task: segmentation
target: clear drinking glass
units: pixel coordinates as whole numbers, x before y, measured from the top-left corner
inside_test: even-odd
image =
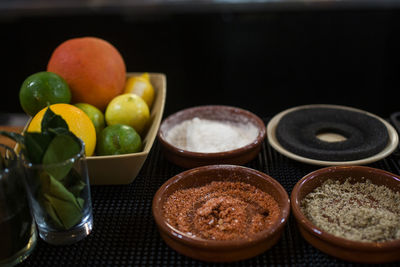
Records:
[[[80,152],[71,158],[62,162],[53,164],[33,164],[23,159],[24,168],[26,172],[26,184],[31,204],[34,217],[38,228],[39,236],[48,243],[55,245],[65,245],[74,243],[84,238],[90,234],[93,226],[92,208],[87,166],[85,158],[85,153],[84,144],[82,143],[82,148]]]
[[[13,150],[5,145],[0,144],[0,150],[1,154],[0,163],[0,266],[12,266],[21,262],[30,255],[36,245],[37,239],[36,227],[31,213],[27,196],[24,185],[24,173],[21,169],[21,164]]]

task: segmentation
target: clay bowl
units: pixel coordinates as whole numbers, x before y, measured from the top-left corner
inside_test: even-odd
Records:
[[[218,105],[209,105],[207,106],[201,106],[185,109],[169,116],[162,122],[158,134],[158,138],[162,146],[162,150],[166,158],[173,163],[184,168],[191,168],[213,164],[231,164],[242,165],[254,159],[258,154],[266,134],[266,128],[262,120],[254,114],[246,110],[234,107]],[[174,126],[184,121],[194,118],[206,119],[220,121],[226,121],[236,123],[251,123],[258,128],[258,134],[255,140],[249,144],[234,150],[212,153],[206,153],[194,152],[181,149],[168,142],[165,137],[167,132]]]
[[[317,227],[301,212],[300,205],[303,198],[321,184],[328,179],[337,180],[343,182],[350,177],[356,182],[363,182],[368,178],[373,184],[380,185],[384,185],[395,191],[400,191],[400,177],[391,173],[378,169],[361,166],[337,166],[335,167],[329,167],[320,169],[309,174],[302,178],[295,186],[291,194],[291,205],[293,214],[297,222],[301,234],[310,244],[329,255],[348,261],[363,263],[382,263],[400,260],[400,240],[384,242],[359,242],[337,237],[324,231]]]
[[[161,236],[168,245],[178,252],[189,257],[200,260],[214,262],[231,262],[250,258],[266,251],[278,241],[283,231],[289,215],[290,209],[290,205],[288,195],[284,189],[276,180],[265,174],[255,170],[241,166],[229,165],[211,165],[196,168],[183,172],[173,177],[163,184],[156,193],[153,199],[152,207],[153,215]],[[167,224],[163,215],[163,207],[164,203],[171,194],[177,190],[202,186],[210,183],[213,181],[241,181],[252,185],[271,195],[279,204],[281,211],[280,216],[270,228],[256,234],[253,239],[249,240],[242,239],[229,241],[206,240],[198,237],[194,237],[177,230],[168,224]]]

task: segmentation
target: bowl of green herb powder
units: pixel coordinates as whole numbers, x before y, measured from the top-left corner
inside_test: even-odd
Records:
[[[295,186],[291,194],[291,202],[293,214],[297,221],[301,234],[311,245],[332,256],[353,262],[370,263],[380,263],[396,261],[400,260],[400,206],[400,176],[375,168],[360,166],[337,166],[319,169],[303,177]]]

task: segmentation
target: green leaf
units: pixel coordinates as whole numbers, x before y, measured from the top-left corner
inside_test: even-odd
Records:
[[[42,195],[44,196],[42,205],[44,205],[44,207],[49,216],[53,219],[54,223],[56,224],[58,228],[64,228],[64,226],[57,214],[51,203],[52,202],[48,199],[48,195],[46,194]]]
[[[50,176],[44,171],[42,171],[39,175],[40,180],[41,184],[41,189],[42,193],[41,194],[41,204],[44,208],[49,216],[53,219],[53,221],[57,226],[59,228],[63,228],[63,225],[55,210],[53,206],[49,201],[46,196],[48,195],[47,192],[50,192],[50,185],[51,187]]]
[[[64,185],[52,176],[42,172],[41,178],[42,186],[42,190],[44,205],[46,211],[58,226],[63,228],[68,229],[72,227],[79,222],[82,216],[81,200],[76,198],[70,191],[66,189]]]
[[[40,164],[45,153],[53,137],[52,135],[47,133],[31,132],[27,132],[25,133],[26,153],[29,160],[29,161],[35,164]]]
[[[68,230],[78,223],[81,219],[82,218],[82,214],[78,203],[75,200],[75,203],[61,199],[60,199],[56,196],[52,196],[44,194],[46,199],[54,210],[57,215],[56,217],[61,223],[64,229]]]
[[[81,191],[85,188],[86,184],[86,182],[85,184],[82,180],[78,181],[73,185],[68,188],[71,193],[78,197],[79,196]]]
[[[81,175],[74,169],[72,169],[68,175],[68,181],[63,181],[63,182],[65,186],[74,196],[79,197],[81,193],[81,191],[85,188],[86,184],[82,179]]]
[[[73,137],[68,134],[61,134],[54,137],[49,144],[43,157],[42,162],[47,172],[57,179],[60,180],[64,178],[69,172],[73,166],[73,162],[63,165],[55,165],[56,163],[60,163],[64,162],[78,154],[81,150],[80,143],[77,143]]]
[[[71,132],[67,129],[59,127],[57,128],[49,128],[48,131],[49,132],[55,135],[64,134],[70,134]]]
[[[77,201],[81,209],[83,209],[85,201],[83,198],[77,197]]]
[[[60,116],[56,114],[48,107],[43,117],[41,124],[41,128],[42,132],[45,132],[49,130],[50,129],[59,128],[63,128],[69,130],[68,126],[64,119]]]
[[[26,149],[27,155],[30,161],[31,162],[35,164],[40,164],[42,161],[42,159],[46,150],[52,139],[52,135],[36,132],[27,132],[25,133],[25,137]]]

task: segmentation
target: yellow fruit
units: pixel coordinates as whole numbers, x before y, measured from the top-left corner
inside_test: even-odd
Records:
[[[106,121],[107,125],[122,124],[127,125],[132,127],[140,134],[142,134],[149,120],[150,116],[149,108],[144,100],[140,96],[133,94],[127,93],[129,94],[123,94],[116,97],[109,103],[106,109],[105,116]]]
[[[132,93],[137,95],[141,97],[147,104],[149,108],[151,108],[153,103],[154,97],[155,94],[154,89],[150,81],[149,73],[145,73],[140,76],[134,77],[129,77],[126,83],[124,93]]]
[[[95,128],[91,120],[86,113],[77,107],[69,104],[54,104],[49,106],[54,113],[61,116],[65,120],[68,125],[70,131],[72,132],[85,143],[85,150],[86,156],[90,156],[94,153],[96,142],[96,133]],[[40,111],[34,116],[29,125],[27,131],[30,132],[41,132],[41,122],[47,108],[47,107]]]

